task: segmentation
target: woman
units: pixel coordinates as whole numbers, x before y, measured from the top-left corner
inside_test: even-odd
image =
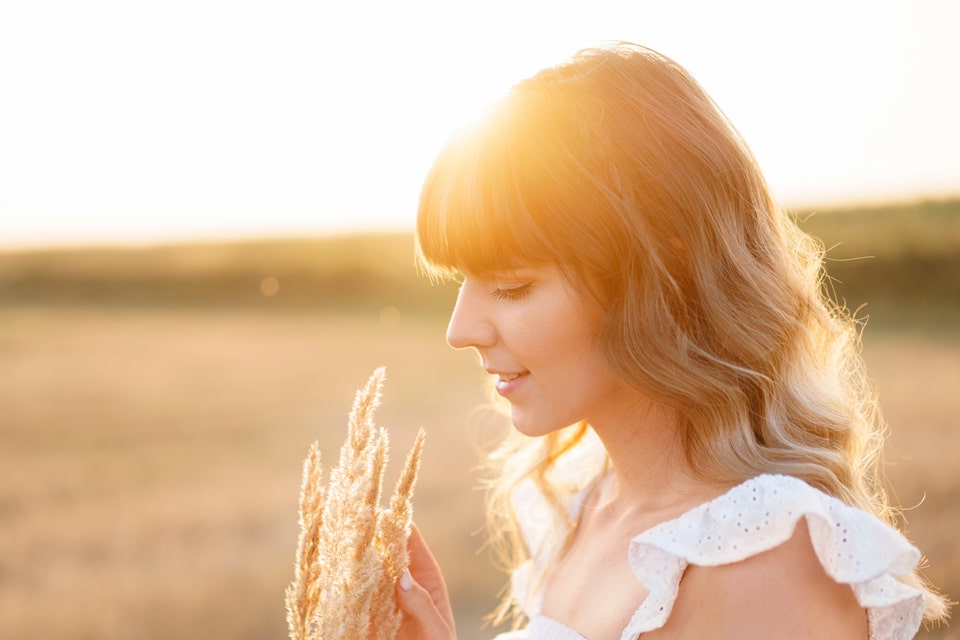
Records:
[[[647,48],[621,44],[588,50],[517,85],[484,122],[453,140],[439,157],[422,188],[417,233],[421,262],[434,273],[462,279],[446,338],[454,348],[473,348],[507,402],[516,432],[488,457],[492,472],[488,508],[491,538],[513,573],[513,589],[504,609],[519,609],[529,626],[504,638],[576,640],[702,638],[910,638],[924,618],[943,619],[946,605],[914,572],[920,555],[896,530],[877,476],[882,429],[862,368],[855,320],[823,296],[820,248],[777,207],[748,147],[701,87],[675,62]],[[411,572],[402,579],[397,597],[407,617],[400,637],[439,639],[456,635],[441,575],[419,534],[413,535]]]

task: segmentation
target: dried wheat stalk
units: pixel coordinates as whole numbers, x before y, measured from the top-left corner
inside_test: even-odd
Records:
[[[412,499],[425,434],[421,428],[408,456],[387,509],[380,506],[383,477],[389,454],[389,438],[385,429],[374,427],[373,416],[379,404],[385,372],[381,366],[357,394],[348,422],[348,431],[337,466],[332,469],[327,486],[323,485],[320,449],[314,442],[304,463],[299,508],[300,532],[295,560],[294,579],[285,592],[290,640],[393,640],[402,620],[393,597],[394,584],[408,564],[406,541],[410,531],[412,516]]]

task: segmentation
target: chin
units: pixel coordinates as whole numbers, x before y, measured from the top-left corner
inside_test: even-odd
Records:
[[[541,437],[562,429],[568,424],[549,423],[528,419],[514,413],[511,417],[511,421],[514,428],[520,433],[529,437]]]

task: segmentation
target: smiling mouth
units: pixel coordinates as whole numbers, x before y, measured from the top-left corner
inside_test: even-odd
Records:
[[[516,386],[522,383],[522,379],[529,375],[529,371],[524,371],[517,373],[504,373],[498,374],[495,383],[496,389],[502,394],[508,394],[512,392]]]

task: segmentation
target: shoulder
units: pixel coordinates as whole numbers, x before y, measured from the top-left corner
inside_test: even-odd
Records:
[[[849,637],[866,637],[861,625],[868,624],[872,637],[889,639],[914,637],[924,610],[922,593],[899,580],[916,566],[920,554],[898,531],[866,512],[847,505],[794,477],[758,476],[674,520],[639,535],[631,543],[631,563],[639,580],[649,587],[657,604],[636,627],[647,631],[663,627],[664,637],[697,637],[694,627],[712,637]],[[691,630],[675,635],[665,632],[688,624]]]
[[[850,586],[836,582],[824,570],[814,550],[806,523],[800,520],[791,538],[778,546],[735,563],[706,567],[690,565],[685,572],[670,621],[664,631],[677,627],[683,637],[737,638],[750,637],[779,638],[866,638],[868,626],[866,612],[858,602]]]

